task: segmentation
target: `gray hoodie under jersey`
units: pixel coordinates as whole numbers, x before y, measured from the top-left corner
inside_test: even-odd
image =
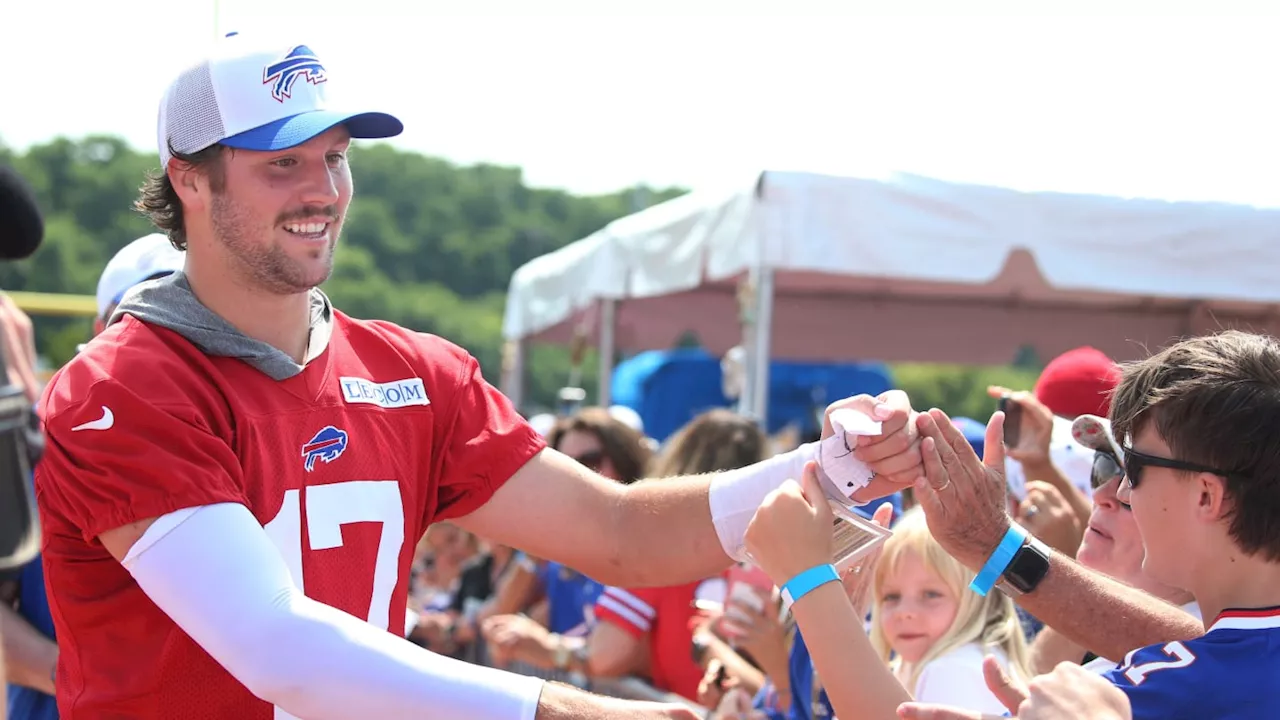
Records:
[[[302,373],[303,367],[284,352],[264,342],[249,338],[204,305],[196,298],[184,273],[179,271],[165,277],[139,284],[126,293],[110,318],[108,324],[118,321],[127,313],[147,323],[177,332],[207,355],[241,359],[278,382]],[[332,305],[323,292],[317,288],[311,290],[310,336],[306,358],[307,362],[319,356],[327,347],[332,330]]]

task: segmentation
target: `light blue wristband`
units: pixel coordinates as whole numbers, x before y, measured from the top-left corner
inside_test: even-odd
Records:
[[[1015,555],[1025,542],[1027,537],[1027,531],[1016,523],[1011,523],[1009,529],[984,566],[969,585],[970,589],[979,595],[985,597],[995,585],[1008,567]]]
[[[840,581],[839,575],[835,567],[829,564],[814,567],[800,573],[783,585],[781,593],[785,609],[789,609],[792,604],[816,588],[828,583]]]

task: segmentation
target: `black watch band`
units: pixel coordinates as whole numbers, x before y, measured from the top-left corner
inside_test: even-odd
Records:
[[[1048,573],[1052,551],[1045,545],[1034,537],[1028,536],[1027,540],[1015,554],[1002,576],[1001,588],[1009,590],[1014,594],[1025,594],[1034,591]]]

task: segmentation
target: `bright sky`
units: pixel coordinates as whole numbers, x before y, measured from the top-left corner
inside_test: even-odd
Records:
[[[219,30],[290,29],[318,53],[349,103],[398,113],[408,128],[396,145],[468,163],[482,160],[522,166],[530,183],[582,192],[611,191],[637,182],[699,186],[743,179],[764,168],[859,173],[893,169],[1020,188],[1280,204],[1280,17],[1218,18],[1185,17],[1194,10],[1280,12],[1280,4],[1266,0],[1074,0],[1071,12],[1113,12],[1111,17],[1048,19],[1027,10],[1049,6],[1029,0],[964,2],[971,12],[1022,12],[1022,17],[930,17],[927,1],[711,0],[422,0],[40,0],[8,4],[5,25],[24,29],[0,42],[0,140],[20,148],[58,135],[117,134],[140,148],[154,149],[155,106],[171,76],[198,56]],[[1146,19],[1113,15],[1121,7],[1165,15]],[[916,17],[885,17],[889,9]]]

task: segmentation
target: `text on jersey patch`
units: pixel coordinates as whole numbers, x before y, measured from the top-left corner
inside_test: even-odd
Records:
[[[425,406],[431,404],[421,378],[413,378],[382,383],[377,383],[361,378],[341,377],[340,381],[344,398],[349,403],[363,403],[376,405],[385,408],[398,408],[410,406]]]

